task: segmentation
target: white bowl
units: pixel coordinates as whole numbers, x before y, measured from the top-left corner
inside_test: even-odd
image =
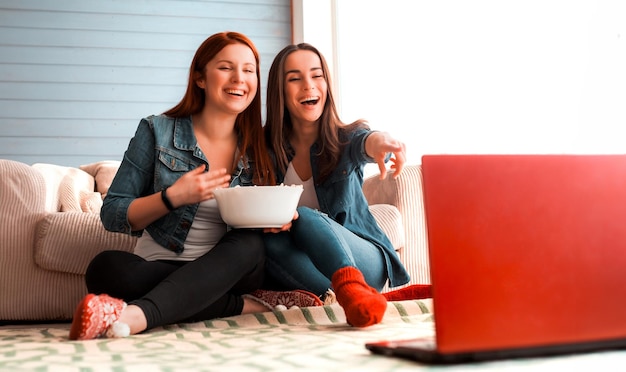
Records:
[[[229,225],[235,228],[272,228],[281,227],[292,221],[303,189],[302,185],[294,185],[290,186],[281,185],[277,186],[251,186],[243,187],[237,186],[230,188],[221,188],[214,190],[214,193],[222,219]]]

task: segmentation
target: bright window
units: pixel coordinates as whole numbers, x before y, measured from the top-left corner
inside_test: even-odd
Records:
[[[431,1],[399,0],[301,0],[297,2],[304,7],[315,7],[319,13],[303,11],[302,24],[295,28],[308,30],[295,37],[318,46],[333,63],[341,114],[345,121],[366,117],[375,129],[386,130],[408,143],[409,163],[419,163],[421,155],[427,153],[624,153],[626,149],[620,130],[626,125],[626,45],[626,2],[619,0],[581,0],[475,1],[453,0]]]

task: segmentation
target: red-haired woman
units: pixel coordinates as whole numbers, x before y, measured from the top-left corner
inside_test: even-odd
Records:
[[[214,318],[268,310],[277,304],[262,300],[280,298],[298,306],[320,305],[318,297],[302,291],[258,298],[246,294],[257,290],[264,280],[264,249],[261,232],[242,229],[229,230],[221,218],[213,194],[214,189],[224,187],[275,184],[275,178],[263,139],[261,113],[259,55],[253,43],[244,35],[232,31],[212,35],[200,45],[191,64],[187,89],[180,103],[163,114],[142,119],[125,153],[118,172],[109,189],[101,210],[101,218],[106,230],[139,236],[134,253],[113,250],[102,252],[91,261],[86,273],[86,282],[89,293],[77,306],[70,332],[70,340],[92,339],[103,336],[122,337],[167,324],[205,320]]]

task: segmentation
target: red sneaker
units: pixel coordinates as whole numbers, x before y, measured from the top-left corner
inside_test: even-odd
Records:
[[[297,307],[323,306],[324,305],[321,299],[313,293],[303,290],[281,291],[260,290],[256,290],[248,294],[244,295],[244,297],[252,299],[264,305],[271,310],[282,310]]]
[[[104,334],[113,322],[117,321],[126,305],[123,300],[114,298],[105,294],[97,295],[88,293],[78,305],[75,311],[72,324],[70,329],[69,340],[86,340],[98,338]]]

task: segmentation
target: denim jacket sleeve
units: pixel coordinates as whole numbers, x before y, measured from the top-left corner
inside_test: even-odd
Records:
[[[132,231],[127,218],[127,213],[130,203],[137,198],[150,193],[154,172],[154,153],[155,143],[154,132],[151,130],[147,119],[142,119],[125,153],[119,169],[114,178],[101,208],[101,219],[105,228],[110,231],[126,233],[137,236],[141,235],[141,231]]]
[[[137,198],[153,194],[171,185],[185,173],[203,164],[209,165],[197,145],[190,118],[170,118],[159,114],[142,119],[125,153],[119,169],[109,189],[101,210],[101,219],[106,230],[140,236],[144,231],[133,231],[128,220],[128,207]],[[198,204],[182,206],[152,222],[146,229],[154,240],[164,247],[175,252],[182,252],[186,238],[198,208]]]

